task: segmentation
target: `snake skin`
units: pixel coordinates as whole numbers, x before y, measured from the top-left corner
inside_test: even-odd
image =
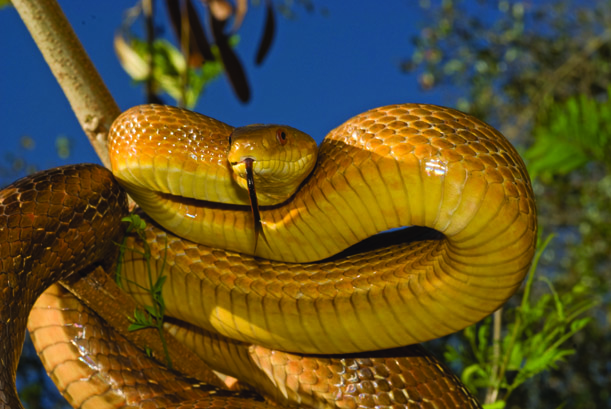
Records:
[[[77,273],[84,274],[99,263],[109,266],[121,234],[120,220],[126,213],[126,197],[107,170],[96,165],[77,165],[42,172],[17,182],[3,190],[0,195],[2,259],[3,308],[0,312],[3,340],[1,354],[4,370],[0,372],[0,409],[22,407],[15,392],[14,373],[21,348],[28,310],[41,292],[51,284]],[[219,390],[167,370],[123,339],[65,290],[55,285],[38,300],[30,318],[30,331],[45,366],[62,393],[75,408],[115,407],[120,401],[125,407],[210,408],[274,408],[252,394]],[[433,403],[442,407],[480,407],[448,369],[417,346],[400,351],[339,358],[301,356],[254,346],[241,345],[253,367],[273,375],[268,383],[275,387],[278,381],[300,385],[289,399],[280,392],[265,388],[264,382],[254,377],[246,381],[260,387],[265,396],[273,396],[288,407],[374,408],[379,406],[423,408]]]
[[[72,274],[86,269],[95,263],[103,262],[111,251],[117,250],[113,243],[120,237],[122,228],[120,220],[127,212],[126,195],[117,185],[112,176],[106,169],[98,166],[74,166],[36,174],[16,182],[0,192],[0,319],[0,356],[2,367],[0,374],[0,408],[21,408],[15,388],[15,373],[24,338],[28,313],[37,297],[51,284]]]
[[[225,133],[233,128],[190,112],[152,105],[131,110],[118,120],[122,144],[143,125],[152,144],[142,152],[131,151],[131,161],[148,161],[143,168],[159,168],[166,176],[154,176],[159,193],[135,184],[149,177],[140,170],[132,170],[131,180],[120,174],[117,178],[143,208],[169,210],[169,216],[154,217],[161,225],[186,226],[188,239],[203,231],[226,251],[188,243],[151,226],[147,234],[160,261],[160,238],[165,237],[172,280],[164,289],[174,333],[206,361],[224,361],[224,372],[242,377],[268,399],[273,397],[284,406],[357,408],[390,407],[479,407],[475,400],[446,368],[417,347],[369,353],[356,352],[403,345],[448,334],[482,318],[503,303],[518,287],[531,262],[537,225],[532,191],[523,163],[509,143],[491,127],[457,111],[433,106],[409,104],[378,108],[361,114],[332,131],[320,148],[318,166],[295,196],[282,205],[261,209],[264,242],[254,247],[250,210],[228,209],[174,196],[181,188],[172,177],[177,171],[167,165],[186,167],[195,192],[203,181],[193,182],[196,166],[185,159],[163,160],[150,146],[173,150],[198,145],[196,134],[219,134],[221,144],[211,152],[219,176],[226,167],[219,155],[228,148]],[[52,283],[101,264],[108,268],[120,234],[119,220],[126,210],[125,195],[105,170],[89,164],[43,172],[13,184],[0,194],[0,288],[3,304],[0,313],[1,357],[4,371],[0,371],[0,407],[21,407],[14,388],[14,373],[23,338],[26,316],[37,296]],[[266,407],[264,402],[199,385],[169,373],[125,345],[94,319],[69,317],[65,324],[91,335],[63,362],[80,361],[86,356],[89,367],[105,368],[106,386],[141,407],[170,407],[180,401],[211,407]],[[345,258],[321,261],[378,232],[407,225],[423,225],[442,233],[434,239],[380,248]],[[88,385],[65,392],[82,408],[108,394],[83,395]],[[132,255],[126,276],[135,283],[143,279],[142,262]],[[183,132],[191,142],[183,144],[156,142],[153,137]],[[232,191],[221,177],[206,189],[221,197]],[[201,352],[212,345],[228,354],[222,359]],[[125,283],[126,290],[145,305],[147,300],[137,288]],[[336,357],[302,356],[295,351],[310,353],[351,353]],[[252,253],[281,261],[275,263],[232,252]],[[76,335],[67,330],[62,343],[76,345]],[[210,122],[211,131],[195,131],[197,123]],[[65,310],[57,316],[71,316],[67,309],[48,305],[45,309]],[[234,341],[206,331],[217,331],[242,341]],[[243,201],[243,193],[229,193]],[[284,262],[311,262],[302,266]],[[138,384],[137,393],[125,394]],[[205,312],[194,312],[199,303]],[[245,366],[251,373],[239,375]]]

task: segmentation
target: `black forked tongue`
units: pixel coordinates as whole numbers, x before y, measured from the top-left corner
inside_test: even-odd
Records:
[[[262,227],[255,187],[254,179],[253,166],[254,160],[251,158],[244,159],[246,171],[246,176],[250,202],[254,225],[255,238],[254,251],[256,252],[258,240],[259,235],[262,233]]]

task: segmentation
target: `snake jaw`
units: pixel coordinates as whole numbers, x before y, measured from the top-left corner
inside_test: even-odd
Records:
[[[252,160],[253,179],[257,185],[257,197],[260,204],[264,206],[276,205],[284,202],[294,194],[303,181],[313,170],[317,157],[317,149],[316,142],[308,135],[288,126],[270,125],[251,125],[234,129],[231,135],[227,159],[233,170],[234,179],[241,188],[248,190],[248,185],[245,162]]]

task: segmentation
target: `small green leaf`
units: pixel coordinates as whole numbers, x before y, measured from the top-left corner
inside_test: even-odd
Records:
[[[588,323],[592,321],[592,317],[587,317],[579,319],[578,319],[572,322],[570,326],[572,334],[573,333],[575,333],[579,331],[585,327]]]
[[[145,306],[145,309],[148,313],[150,318],[151,317],[156,317],[158,316],[157,311],[153,306]],[[152,324],[152,319],[151,322]]]
[[[166,240],[166,248],[164,254],[163,263],[158,276],[154,284],[150,284],[152,288],[147,289],[139,284],[133,283],[148,292],[153,301],[153,305],[149,305],[134,310],[133,317],[127,317],[131,323],[128,327],[128,331],[136,331],[148,328],[153,328],[157,329],[163,348],[168,367],[172,369],[172,364],[169,353],[163,327],[163,322],[165,310],[165,302],[162,296],[162,292],[163,286],[167,278],[163,273],[165,266],[165,258],[167,255],[167,237]],[[145,236],[146,222],[138,215],[133,213],[121,219],[128,224],[125,232],[128,234],[134,231],[142,242],[143,251],[136,249],[127,249],[126,245],[126,237],[119,246],[119,259],[117,263],[116,280],[121,283],[120,269],[123,262],[124,254],[126,250],[132,251],[143,256],[147,268],[149,283],[152,283],[151,255],[150,248]]]
[[[476,384],[476,378],[488,378],[486,371],[478,364],[473,364],[466,367],[463,371],[461,375],[461,379],[467,386]]]
[[[601,102],[583,95],[578,95],[569,99],[562,103],[554,103],[546,110],[544,118],[535,128],[533,132],[536,141],[524,154],[532,178],[545,174],[553,175],[557,174],[564,175],[582,167],[592,161],[605,161],[611,152],[611,126],[609,125],[611,116],[611,86],[608,91],[609,96],[607,101]]]
[[[130,319],[133,323],[146,326],[152,326],[153,324],[151,316],[144,311],[137,309],[134,311],[134,315],[133,319]]]
[[[482,405],[482,409],[504,409],[506,406],[506,402],[504,401],[497,401],[493,403],[484,404]]]
[[[167,276],[166,275],[162,275],[160,276],[159,276],[154,284],[153,289],[152,287],[151,291],[156,294],[161,294],[163,286],[164,285],[167,278]]]
[[[133,323],[128,326],[128,331],[132,332],[148,328],[152,328],[151,327],[150,325],[139,324],[137,323]]]

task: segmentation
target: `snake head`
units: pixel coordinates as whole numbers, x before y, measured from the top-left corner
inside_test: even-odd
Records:
[[[308,135],[296,129],[287,126],[269,125],[250,125],[234,129],[230,137],[230,147],[228,155],[228,160],[233,170],[236,182],[244,189],[248,189],[247,166],[252,168],[252,175],[258,201],[260,205],[274,205],[283,202],[293,195],[303,181],[312,171],[316,163],[318,149],[315,141]]]

